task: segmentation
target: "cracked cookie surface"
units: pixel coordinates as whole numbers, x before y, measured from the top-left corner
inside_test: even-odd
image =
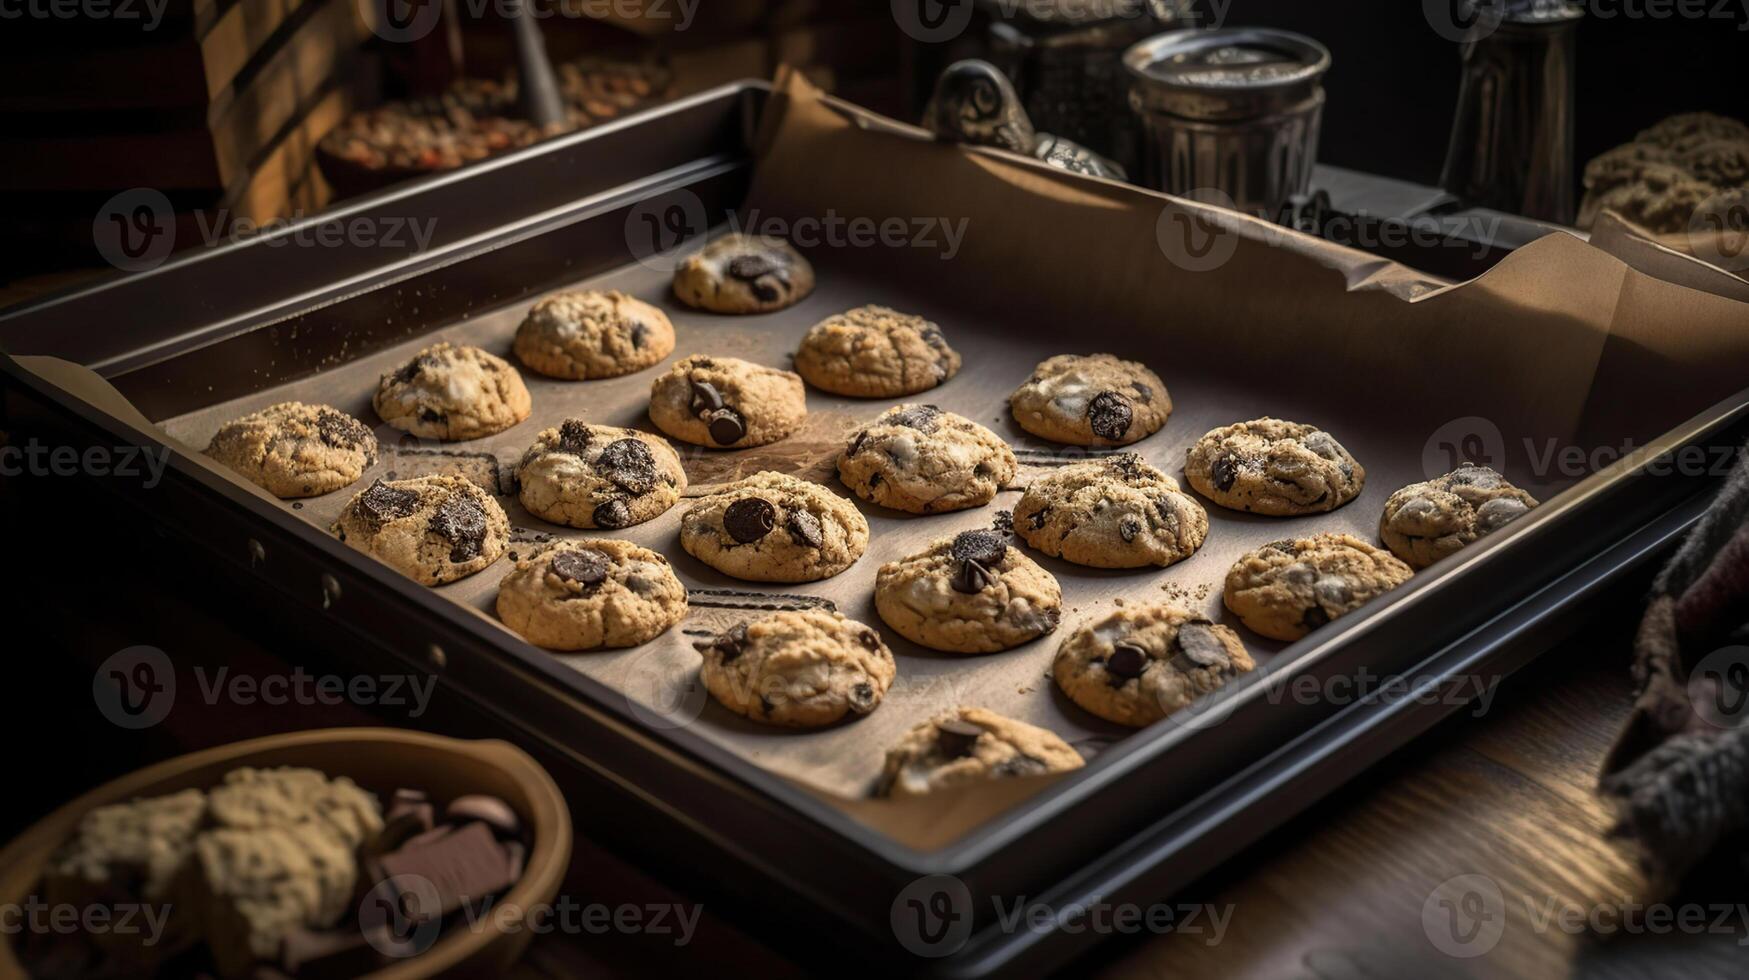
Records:
[[[1186,480],[1197,491],[1225,508],[1270,516],[1290,516],[1331,511],[1355,498],[1364,487],[1365,470],[1333,436],[1314,426],[1271,418],[1265,418],[1214,429],[1188,450],[1185,470]]]
[[[657,307],[615,290],[568,290],[542,298],[529,311],[517,330],[512,347],[519,361],[541,375],[568,380],[586,380],[620,376],[653,366],[675,350],[675,333],[668,316]]]
[[[687,610],[686,592],[663,555],[629,542],[610,538],[559,544],[520,560],[500,584],[495,606],[500,620],[534,645],[553,650],[574,651],[637,646],[661,634],[683,618]]]
[[[1177,482],[1132,453],[1123,453],[1096,460],[1068,465],[1033,481],[1013,510],[1015,533],[1036,550],[1087,566],[1105,568],[1165,567],[1191,556],[1205,541],[1209,527],[1205,510],[1179,487]]]
[[[808,383],[830,393],[860,398],[901,397],[931,389],[955,376],[962,365],[961,357],[947,342],[941,328],[926,319],[871,304],[831,316],[810,329],[801,342],[795,357],[795,369]]]
[[[1169,603],[1144,606],[1126,606],[1078,629],[1063,640],[1053,664],[1053,677],[1061,690],[1081,707],[1111,722],[1140,727],[1159,721],[1256,666],[1234,630]]]
[[[618,529],[646,522],[673,507],[686,487],[686,477],[679,456],[663,438],[636,430],[588,424],[578,419],[568,419],[558,426],[543,430],[515,467],[520,500],[531,513],[546,520],[578,528]]]
[[[680,264],[674,273],[673,286],[676,296],[689,306],[717,313],[742,314],[770,312],[791,306],[811,293],[815,283],[813,267],[786,241],[773,237],[729,233],[712,242]]]
[[[1264,636],[1285,641],[1296,640],[1410,580],[1414,570],[1392,554],[1348,534],[1328,533],[1312,537],[1274,542],[1246,554],[1231,567],[1225,579],[1223,602],[1247,627]]]
[[[1084,759],[1056,733],[981,708],[961,706],[913,727],[889,750],[873,791],[876,797],[914,797],[959,786],[1021,776],[1041,775],[1074,770],[1083,767]]]
[[[351,547],[375,557],[425,585],[436,585],[460,579],[486,568],[506,551],[510,529],[505,513],[495,499],[473,482],[453,476],[433,476],[397,481],[378,481],[349,500],[330,530]]]
[[[801,427],[806,415],[805,389],[800,375],[735,358],[692,355],[679,361],[652,383],[649,411],[652,422],[669,436],[691,444],[716,449],[740,449],[764,445],[785,438]]]
[[[1436,479],[1406,486],[1388,497],[1380,520],[1380,536],[1391,552],[1415,569],[1425,568],[1518,518],[1539,504],[1537,500],[1490,468],[1467,463]]]
[[[276,496],[289,499],[322,495],[352,484],[377,460],[378,442],[366,424],[330,406],[285,401],[224,424],[213,437],[204,453]]]
[[[1133,443],[1162,428],[1171,412],[1172,402],[1163,381],[1151,370],[1139,362],[1123,360],[1111,354],[1058,355],[1041,362],[1030,377],[1010,396],[1010,406],[1016,422],[1029,433],[1057,442],[1085,446],[1119,446]]]
[[[998,435],[973,421],[930,405],[904,404],[888,410],[856,434],[836,463],[839,476],[859,497],[885,507],[918,514],[940,513],[983,505],[992,500],[1003,485],[1015,478],[1016,462],[1012,451]]]
[[[1024,644],[1056,629],[1061,615],[1061,589],[1054,576],[1007,542],[1005,535],[989,530],[972,530],[936,540],[922,552],[881,566],[875,584],[876,607],[881,619],[901,635],[925,647],[946,652],[973,653],[995,652]]]
[[[478,348],[443,342],[424,349],[394,372],[382,376],[372,404],[384,422],[417,436],[452,441],[475,439],[502,431],[529,417],[531,398],[518,371],[505,360]]]
[[[852,503],[819,485],[792,476],[765,471],[728,486],[693,505],[681,518],[680,544],[690,554],[726,575],[749,581],[799,583],[827,578],[844,571],[862,555],[870,539],[867,521]]]
[[[895,660],[876,630],[830,611],[815,609],[781,612],[738,625],[693,645],[702,655],[701,678],[718,703],[753,720],[781,726],[812,728],[833,724],[849,716],[864,716],[878,707],[896,675]]]

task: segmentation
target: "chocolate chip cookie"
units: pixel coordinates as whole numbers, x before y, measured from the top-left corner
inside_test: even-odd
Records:
[[[723,314],[763,313],[787,308],[807,296],[814,288],[814,273],[810,263],[782,238],[732,233],[715,240],[682,263],[674,273],[673,286],[676,296],[689,306]]]
[[[913,728],[889,750],[873,792],[876,797],[913,797],[958,786],[1020,776],[1041,775],[1075,770],[1085,765],[1081,756],[1054,732],[975,707],[958,707]]]
[[[1231,567],[1225,579],[1223,602],[1247,627],[1264,636],[1285,641],[1297,640],[1316,628],[1357,609],[1378,596],[1410,580],[1413,569],[1389,553],[1349,534],[1325,533],[1314,537],[1274,542],[1244,555]]]
[[[505,360],[478,348],[444,342],[426,348],[397,370],[382,377],[372,402],[377,413],[387,424],[421,437],[452,441],[474,439],[502,431],[529,417],[531,398],[517,370]]]
[[[1119,446],[1136,442],[1163,427],[1173,407],[1165,385],[1155,373],[1138,362],[1123,360],[1109,354],[1059,355],[1040,363],[1030,377],[1010,396],[1010,408],[1018,424],[1028,432],[1053,441],[1082,446]]]
[[[635,430],[588,424],[578,419],[568,419],[557,427],[543,430],[521,459],[515,471],[520,488],[519,499],[530,512],[546,520],[578,528],[619,529],[647,521],[669,510],[686,486],[686,478],[679,456],[663,438]]]
[[[716,636],[694,644],[702,656],[701,676],[709,692],[724,706],[755,721],[800,728],[815,728],[833,724],[849,716],[862,716],[876,710],[896,675],[895,659],[875,630],[830,611],[813,609],[781,612],[735,626]]]
[[[1188,450],[1185,477],[1194,489],[1225,508],[1270,516],[1290,516],[1331,511],[1353,499],[1364,488],[1365,470],[1333,436],[1311,425],[1265,418],[1214,429]]]
[[[495,606],[501,621],[534,645],[553,650],[574,651],[637,646],[658,636],[683,618],[687,610],[686,592],[663,555],[624,540],[598,539],[560,544],[521,559],[500,584]]]
[[[487,567],[506,551],[510,523],[498,502],[474,482],[451,476],[433,476],[389,482],[378,480],[347,503],[330,530],[355,549],[373,556],[423,584],[436,585],[463,578]]]
[[[941,513],[987,504],[1015,474],[1017,461],[1005,441],[982,425],[932,405],[904,404],[888,410],[854,436],[836,464],[841,480],[863,499],[891,508],[917,514]]]
[[[1057,628],[1061,612],[1061,589],[1052,575],[1007,542],[1005,535],[993,530],[972,530],[937,540],[921,553],[881,566],[875,584],[876,607],[881,618],[899,634],[923,646],[947,652],[972,653],[996,652],[1024,644]]]
[[[377,458],[378,446],[375,436],[364,423],[329,406],[287,401],[247,415],[221,426],[204,453],[279,498],[310,497],[328,493],[354,483]]]
[[[1206,512],[1170,478],[1131,452],[1065,466],[1031,483],[1013,513],[1015,533],[1040,552],[1092,567],[1113,568],[1165,567],[1189,557],[1204,542],[1209,528]]]
[[[801,426],[806,414],[805,392],[802,379],[796,374],[734,358],[696,355],[681,359],[652,383],[649,414],[656,426],[673,438],[708,448],[739,449],[764,445],[787,437]]]
[[[1140,727],[1159,721],[1256,666],[1234,631],[1173,604],[1122,607],[1109,615],[1076,630],[1063,640],[1053,664],[1053,679],[1070,699],[1097,716],[1121,724]]]
[[[675,348],[675,332],[667,315],[654,306],[618,291],[568,290],[538,300],[518,327],[512,349],[524,365],[543,375],[571,381],[615,377],[648,368],[669,355]]]
[[[1702,144],[1718,140],[1749,140],[1749,125],[1735,119],[1706,112],[1695,112],[1673,115],[1637,134],[1635,141],[1660,147],[1675,153],[1687,152]]]
[[[872,304],[834,315],[813,326],[802,340],[795,356],[795,370],[809,383],[825,391],[851,397],[874,398],[907,396],[933,388],[953,377],[961,369],[961,356],[948,344],[939,326],[923,318]]]
[[[1467,463],[1435,480],[1412,484],[1394,492],[1386,502],[1380,523],[1380,537],[1395,555],[1416,569],[1424,568],[1527,513],[1539,502],[1490,468]]]
[[[798,583],[828,578],[845,570],[863,554],[869,539],[868,522],[850,502],[819,485],[792,476],[765,471],[699,500],[681,519],[680,544],[690,554],[723,573],[748,581]]]

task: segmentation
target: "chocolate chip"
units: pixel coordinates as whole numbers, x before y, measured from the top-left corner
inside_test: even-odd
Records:
[[[872,685],[865,683],[858,683],[851,689],[849,699],[849,707],[860,714],[866,714],[876,706],[876,696]]]
[[[774,302],[781,298],[782,292],[770,282],[763,279],[759,279],[750,283],[749,287],[755,298],[763,302]]]
[[[976,742],[984,733],[984,729],[972,723],[956,718],[938,722],[936,726],[937,746],[942,755],[954,759],[970,755]]]
[[[719,653],[721,662],[725,664],[732,662],[740,656],[748,642],[747,627],[743,622],[710,639],[694,643],[694,648],[703,654],[713,650]]]
[[[867,482],[867,486],[871,491],[884,481],[880,473],[877,472],[870,475]]]
[[[1175,648],[1196,664],[1203,667],[1227,668],[1231,666],[1230,657],[1226,647],[1208,624],[1189,623],[1180,627],[1173,641]]]
[[[324,444],[337,449],[355,449],[365,444],[370,436],[370,431],[363,423],[340,412],[329,409],[323,409],[318,414],[315,425],[319,437]]]
[[[1029,520],[1033,530],[1039,530],[1043,528],[1047,520],[1052,508],[1048,506],[1041,508],[1041,509],[1030,516]]]
[[[1230,490],[1236,481],[1238,470],[1238,464],[1236,458],[1230,454],[1223,454],[1212,463],[1210,469],[1210,477],[1216,489],[1222,492]]]
[[[486,513],[479,504],[470,498],[454,497],[442,504],[431,519],[430,529],[452,544],[449,560],[453,562],[470,561],[481,553],[487,529]]]
[[[858,637],[860,643],[866,648],[871,651],[878,651],[881,647],[881,640],[878,634],[873,629],[865,628]]]
[[[1087,413],[1093,433],[1102,438],[1115,441],[1121,439],[1130,427],[1133,417],[1133,411],[1127,401],[1120,395],[1114,392],[1102,392],[1094,397],[1088,405]]]
[[[984,565],[992,566],[1000,563],[1006,555],[1008,545],[1001,535],[993,531],[979,529],[959,533],[952,542],[950,553],[956,559],[976,561]]]
[[[1162,525],[1176,534],[1179,522],[1179,516],[1177,508],[1169,496],[1163,496],[1154,500],[1155,507]]]
[[[1285,554],[1292,555],[1297,554],[1297,549],[1295,541],[1291,540],[1279,540],[1265,544],[1264,549],[1274,550]]]
[[[1302,624],[1308,629],[1316,629],[1330,622],[1330,617],[1321,606],[1314,604],[1302,615]]]
[[[644,348],[651,333],[650,328],[641,323],[632,325],[629,337],[631,343],[634,348],[640,350]]]
[[[721,395],[712,383],[693,380],[690,384],[690,410],[693,414],[701,417],[708,413],[724,407],[725,403]]]
[[[942,410],[933,405],[912,405],[881,420],[886,424],[908,427],[927,433],[934,431],[939,425]]]
[[[860,452],[868,437],[867,429],[858,433],[847,448],[847,456],[855,456]]]
[[[601,475],[632,495],[641,495],[650,491],[656,484],[656,463],[648,445],[637,439],[627,438],[614,441],[606,446],[595,462],[595,467]]]
[[[951,583],[952,588],[963,594],[971,595],[979,593],[994,581],[994,577],[989,570],[977,561],[970,559],[960,559],[957,564]]]
[[[930,346],[938,350],[944,350],[947,346],[944,335],[938,327],[932,324],[927,324],[919,330],[920,337]]]
[[[746,432],[742,417],[732,409],[722,408],[709,414],[705,419],[711,439],[719,445],[732,445],[744,437]]]
[[[727,274],[736,279],[748,282],[777,271],[783,267],[774,254],[764,252],[739,255],[729,261],[726,267]]]
[[[607,579],[611,566],[611,562],[597,551],[582,549],[567,549],[556,552],[551,559],[549,567],[552,573],[567,581],[577,582],[587,587],[598,586]]]
[[[1119,535],[1126,543],[1132,542],[1142,529],[1141,523],[1133,517],[1126,517],[1119,524]]]
[[[596,506],[591,515],[592,521],[597,527],[605,529],[619,529],[627,526],[631,523],[632,515],[627,503],[621,499],[613,499]]]
[[[1048,767],[1044,761],[1030,755],[1020,754],[1008,759],[999,764],[992,770],[993,774],[999,777],[1027,776],[1044,774],[1048,771]]]
[[[775,508],[763,498],[751,497],[735,501],[726,508],[723,519],[725,528],[734,541],[745,544],[759,541],[771,532],[775,525]]]
[[[585,423],[575,419],[567,419],[559,426],[559,438],[556,447],[559,451],[582,456],[591,439],[590,427]]]
[[[1151,404],[1153,393],[1150,385],[1137,381],[1131,383],[1131,388],[1136,392],[1138,399],[1144,404]]]
[[[359,495],[357,507],[366,517],[374,521],[382,522],[407,516],[417,510],[418,496],[414,491],[389,486],[379,479]]]
[[[1123,681],[1140,677],[1148,662],[1148,654],[1144,648],[1130,641],[1119,641],[1115,646],[1112,654],[1106,660],[1106,670],[1114,677],[1114,684],[1119,684]]]
[[[1144,462],[1138,453],[1126,452],[1112,455],[1106,459],[1106,466],[1109,472],[1126,481],[1133,481],[1141,476]]]
[[[786,522],[785,527],[791,537],[796,543],[808,548],[819,549],[823,543],[823,529],[818,519],[808,512],[796,511],[791,513]]]
[[[434,365],[436,363],[434,358],[422,355],[413,359],[399,369],[393,377],[396,382],[404,384],[412,382],[422,371],[425,367]]]
[[[440,424],[445,423],[447,418],[446,414],[430,408],[423,408],[418,413],[418,417],[420,421],[430,424]]]

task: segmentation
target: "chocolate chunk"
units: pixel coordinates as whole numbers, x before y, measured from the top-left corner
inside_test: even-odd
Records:
[[[715,410],[705,417],[710,438],[719,445],[732,445],[744,437],[746,433],[744,422],[739,413],[728,407]]]
[[[690,411],[695,415],[702,416],[724,407],[725,402],[715,386],[708,382],[694,380],[690,382]]]
[[[1030,516],[1029,521],[1033,530],[1039,530],[1043,528],[1047,520],[1052,508],[1048,506],[1041,508],[1041,509]]]
[[[647,444],[637,439],[625,438],[608,444],[594,463],[599,474],[633,495],[642,495],[653,489],[657,481],[656,464],[652,453]]]
[[[1320,430],[1308,434],[1301,439],[1301,444],[1322,458],[1334,461],[1338,461],[1342,459],[1343,454],[1339,446],[1329,434]]]
[[[939,351],[948,347],[944,336],[939,327],[929,324],[922,327],[919,331],[921,338],[931,347]]]
[[[1237,460],[1230,454],[1223,454],[1211,463],[1210,476],[1216,489],[1223,492],[1231,489],[1236,481],[1238,470]]]
[[[1176,534],[1179,524],[1179,516],[1177,508],[1169,496],[1163,496],[1155,499],[1154,504],[1162,525]]]
[[[1047,772],[1048,768],[1044,761],[1030,755],[1018,754],[997,765],[992,771],[994,775],[1001,777],[1040,775]]]
[[[371,520],[381,522],[408,516],[417,509],[419,498],[414,491],[393,487],[378,479],[359,496],[357,503],[358,510]]]
[[[1093,433],[1102,438],[1115,441],[1122,438],[1130,427],[1133,417],[1133,410],[1127,401],[1120,395],[1114,392],[1101,392],[1089,402],[1087,413]]]
[[[639,322],[631,327],[629,338],[634,349],[641,350],[646,344],[651,333],[650,328]]]
[[[1330,622],[1330,617],[1321,606],[1314,604],[1306,610],[1302,617],[1302,624],[1308,629],[1316,629]]]
[[[1203,667],[1227,668],[1231,666],[1230,656],[1225,646],[1208,624],[1188,623],[1180,627],[1174,639],[1175,648],[1197,665]]]
[[[1119,535],[1127,543],[1133,541],[1142,529],[1141,522],[1133,517],[1126,517],[1119,523]]]
[[[884,481],[880,473],[877,472],[870,475],[867,482],[867,486],[871,491]]]
[[[370,437],[370,431],[363,423],[340,412],[329,409],[322,409],[318,414],[315,425],[319,437],[324,444],[337,449],[355,449],[365,444]]]
[[[880,637],[878,633],[872,629],[866,628],[858,635],[859,642],[867,649],[871,651],[876,651],[880,650],[882,645]]]
[[[823,545],[823,529],[818,519],[810,513],[803,511],[796,511],[791,513],[786,522],[785,527],[792,539],[797,543],[805,547],[817,549]]]
[[[775,525],[775,508],[767,501],[756,496],[735,501],[726,508],[723,519],[725,529],[734,540],[743,544],[759,541],[771,532]]]
[[[470,561],[481,553],[487,530],[487,517],[482,507],[472,499],[458,496],[444,502],[430,520],[430,529],[452,544],[449,560],[453,562]]]
[[[559,439],[556,445],[558,451],[581,456],[591,441],[591,433],[588,424],[576,419],[567,419],[559,426]]]
[[[860,452],[868,437],[867,430],[861,430],[854,438],[847,448],[847,456],[855,456]]]
[[[748,641],[747,627],[745,623],[739,624],[709,640],[694,643],[694,648],[703,654],[713,650],[718,651],[722,663],[727,664],[739,657]]]
[[[933,432],[939,425],[939,421],[943,411],[934,405],[912,405],[883,419],[884,423],[912,428],[926,433]]]
[[[1285,554],[1292,555],[1297,554],[1297,549],[1295,541],[1285,539],[1272,542],[1265,545],[1264,549],[1274,550]]]
[[[429,355],[421,355],[413,359],[399,369],[393,377],[396,382],[404,384],[412,382],[427,366],[435,366],[437,362],[435,358]]]
[[[584,549],[567,549],[556,552],[550,562],[550,571],[562,579],[577,582],[587,587],[598,586],[607,579],[611,568],[611,561],[598,552]]]
[[[1153,393],[1150,385],[1137,381],[1131,383],[1131,387],[1135,392],[1139,400],[1144,404],[1148,404],[1152,402]]]
[[[984,729],[970,722],[955,718],[938,722],[936,726],[937,746],[940,752],[948,758],[955,759],[970,755],[978,738],[984,734]]]
[[[951,546],[950,553],[955,559],[972,560],[988,566],[998,565],[1006,555],[1008,546],[1003,537],[994,531],[981,529],[962,532],[955,537]]]
[[[447,419],[446,414],[431,408],[422,408],[418,413],[417,417],[421,421],[430,424],[438,424],[445,423]]]
[[[1113,653],[1107,658],[1106,669],[1114,677],[1114,684],[1120,684],[1124,681],[1141,677],[1149,659],[1147,651],[1139,645],[1129,641],[1120,641],[1115,644]]]
[[[770,282],[764,279],[759,279],[750,283],[749,287],[755,298],[763,302],[774,302],[781,298],[782,292]]]
[[[458,797],[451,801],[445,809],[445,816],[448,821],[459,824],[475,821],[486,823],[499,837],[514,837],[521,832],[521,821],[513,808],[501,798],[482,794],[471,794]]]
[[[1141,476],[1144,463],[1139,454],[1128,452],[1111,455],[1106,460],[1106,468],[1116,476],[1128,482],[1134,481]]]
[[[850,692],[848,701],[850,708],[860,714],[866,714],[876,706],[876,699],[873,686],[865,682],[854,685]]]
[[[465,903],[476,902],[508,888],[515,883],[509,856],[486,824],[475,822],[428,843],[410,844],[377,860],[389,878],[405,875],[426,879],[434,886],[439,902],[438,910],[419,909],[422,915],[448,914],[458,909]]]
[[[592,511],[592,521],[598,527],[604,529],[617,529],[625,527],[631,523],[632,515],[628,505],[624,500],[615,498],[598,505]]]
[[[778,259],[776,253],[760,252],[739,255],[729,261],[726,267],[727,274],[735,279],[750,282],[784,267]]]
[[[957,564],[951,583],[952,588],[963,594],[977,594],[993,582],[995,577],[985,566],[972,559],[960,559]]]

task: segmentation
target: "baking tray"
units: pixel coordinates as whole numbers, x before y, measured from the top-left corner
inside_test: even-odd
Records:
[[[575,658],[535,651],[468,607],[478,597],[424,589],[336,542],[317,527],[330,500],[291,508],[179,453],[154,488],[116,476],[96,482],[124,506],[281,608],[302,609],[342,656],[402,663],[480,705],[513,737],[566,764],[582,827],[700,886],[725,910],[797,955],[843,969],[848,942],[871,972],[894,967],[967,977],[1034,971],[1059,963],[1097,936],[1085,930],[994,928],[991,900],[1150,902],[1174,891],[1465,702],[1381,692],[1351,701],[1282,699],[1284,685],[1396,674],[1462,691],[1467,676],[1487,685],[1535,655],[1588,614],[1588,604],[1653,557],[1696,518],[1720,470],[1657,467],[1664,454],[1694,446],[1713,460],[1749,435],[1749,393],[1738,394],[1662,435],[1634,459],[1580,481],[1524,482],[1548,502],[1526,519],[1286,651],[1244,634],[1265,666],[1182,718],[1124,738],[1065,703],[1044,676],[1054,640],[990,659],[933,657],[897,642],[902,675],[974,675],[1008,659],[1038,667],[1032,689],[1004,695],[976,681],[950,691],[1064,730],[1094,761],[1070,777],[959,797],[978,819],[932,840],[929,819],[898,819],[843,797],[855,788],[794,767],[781,743],[814,744],[822,756],[879,757],[868,723],[922,710],[903,683],[871,719],[815,737],[759,733],[707,709],[696,724],[669,727]],[[49,354],[95,370],[114,392],[55,362],[4,360],[8,432],[58,445],[164,447],[156,422],[197,445],[219,418],[274,399],[277,386],[334,387],[337,403],[368,419],[366,377],[437,335],[472,337],[499,347],[534,296],[577,282],[615,283],[663,303],[682,334],[676,356],[709,349],[773,363],[824,313],[871,300],[912,307],[940,318],[968,358],[965,374],[926,396],[1031,445],[998,410],[1008,391],[1061,337],[1023,336],[832,256],[818,256],[820,292],[786,314],[737,321],[690,314],[663,297],[660,270],[628,262],[627,218],[642,209],[695,200],[713,215],[733,210],[747,192],[764,86],[753,83],[722,89],[474,168],[350,204],[332,217],[438,216],[437,236],[427,251],[304,249],[245,242],[0,316],[0,340],[12,354]],[[1176,474],[1184,448],[1207,427],[1242,417],[1313,409],[1373,470],[1365,496],[1332,515],[1285,524],[1211,511],[1207,552],[1164,572],[1100,573],[1046,561],[1066,586],[1066,630],[1117,595],[1186,598],[1211,610],[1229,549],[1336,527],[1368,535],[1384,496],[1405,479],[1403,434],[1369,424],[1369,413],[1275,393],[1267,400],[1170,365],[1162,370],[1179,407],[1166,431],[1136,447]],[[914,520],[867,508],[876,530],[869,554],[837,580],[782,591],[831,599],[924,538],[987,522],[990,509]],[[914,956],[915,928],[894,917],[921,876],[958,878],[971,931],[925,961]],[[606,423],[638,424],[635,393],[653,371],[620,381],[567,386],[530,379],[539,413],[556,401]],[[811,433],[835,444],[843,427],[886,406],[810,394]],[[685,558],[672,540],[679,510],[624,534],[662,546],[695,588],[730,586]],[[685,454],[695,481],[725,478],[737,454]],[[507,459],[534,434],[532,421],[491,442]],[[786,469],[819,462],[812,451],[768,458]],[[846,613],[878,625],[866,599],[840,602]],[[583,655],[588,667],[641,654]],[[1131,351],[1169,364],[1168,352]]]

